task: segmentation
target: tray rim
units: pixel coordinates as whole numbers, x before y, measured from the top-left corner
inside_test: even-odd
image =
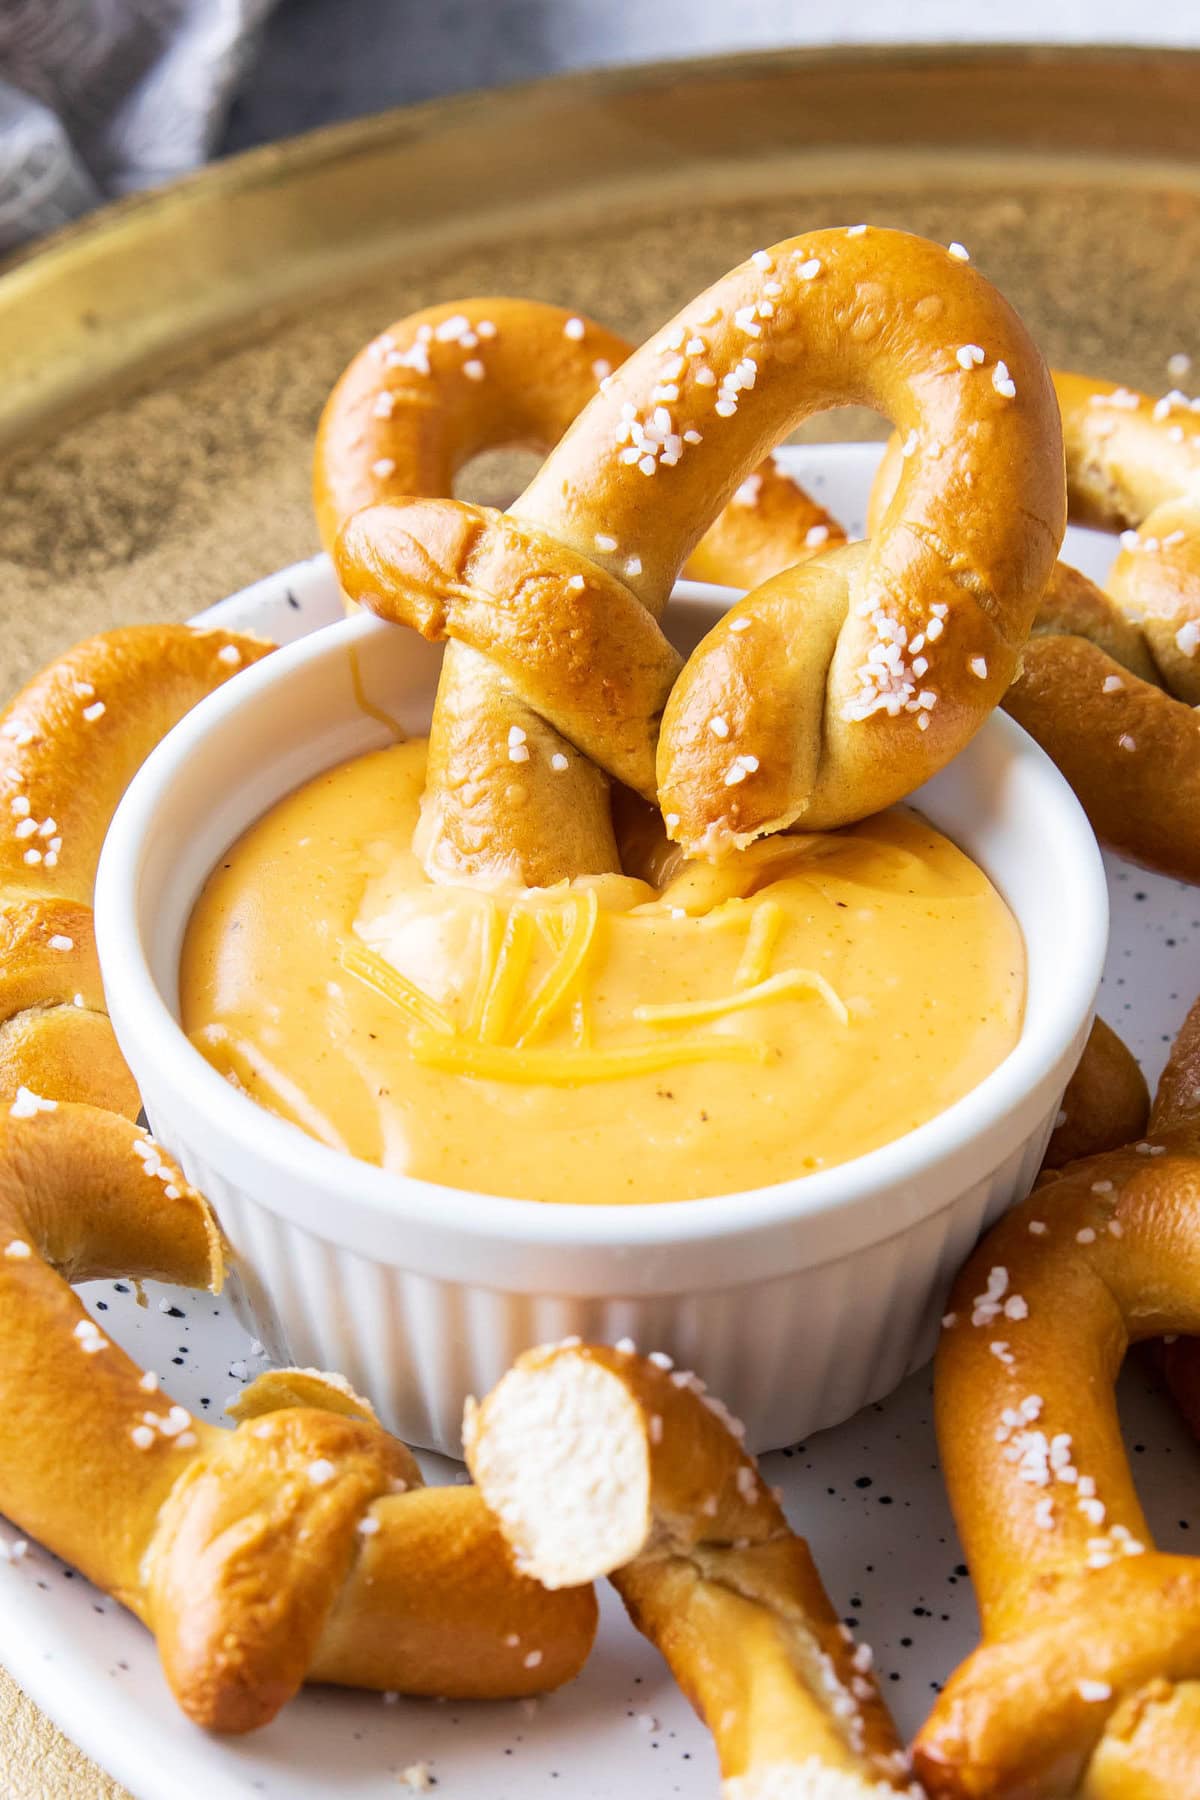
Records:
[[[897,151],[915,168],[949,152],[983,162],[1048,161],[1200,185],[1200,125],[1190,96],[1200,89],[1200,48],[1147,45],[934,44],[799,46],[603,67],[437,98],[322,127],[235,154],[160,187],[121,198],[0,262],[0,450],[52,436],[59,426],[153,383],[163,367],[270,332],[274,318],[294,314],[300,294],[332,293],[409,253],[486,239],[557,217],[579,192],[639,204],[677,168],[765,172],[776,140],[780,164],[818,161],[894,170]],[[528,186],[536,136],[584,107],[605,127],[585,160],[569,156],[544,193]],[[408,200],[374,230],[362,204],[393,166]],[[503,157],[477,183],[462,179],[462,166],[489,141],[512,146],[512,180],[506,186]],[[724,88],[741,96],[725,115],[702,106],[693,133],[679,100]],[[759,120],[787,108],[782,135],[774,141]],[[824,78],[862,90],[821,102]],[[940,83],[956,105],[931,105],[923,87]],[[421,198],[431,173],[438,190],[433,206]],[[961,79],[982,86],[963,106]],[[762,89],[763,107],[746,103],[746,88]],[[1041,100],[1026,92],[1036,71]],[[668,100],[655,118],[655,96]]]
[[[1098,44],[1041,43],[1024,40],[963,44],[951,42],[801,46],[606,65],[440,96],[324,125],[224,156],[174,179],[110,201],[0,259],[0,297],[7,277],[51,260],[136,219],[175,204],[184,205],[198,192],[217,194],[273,183],[279,176],[337,161],[390,142],[395,134],[424,125],[449,127],[474,118],[481,107],[509,109],[572,90],[599,99],[687,81],[713,82],[820,70],[951,67],[974,68],[1002,62],[1043,67],[1082,65],[1097,68],[1133,60],[1147,68],[1168,59],[1190,63],[1200,78],[1200,47],[1118,42]],[[1195,151],[1200,155],[1200,127]]]

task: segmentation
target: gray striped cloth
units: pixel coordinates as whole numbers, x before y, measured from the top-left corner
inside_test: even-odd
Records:
[[[229,101],[257,46],[258,34],[276,0],[0,0],[0,252],[51,230],[107,198],[170,179],[205,160],[223,129]]]

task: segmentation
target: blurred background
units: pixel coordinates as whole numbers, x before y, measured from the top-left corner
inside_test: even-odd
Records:
[[[929,0],[659,0],[326,0],[0,0],[0,250],[30,240],[112,195],[162,182],[211,157],[402,103],[579,68],[779,46],[907,42],[1052,41],[1061,43],[1200,44],[1199,0]]]

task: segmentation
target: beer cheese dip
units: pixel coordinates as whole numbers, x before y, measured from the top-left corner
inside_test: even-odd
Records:
[[[401,1174],[502,1196],[569,1204],[665,1202],[738,1192],[824,1169],[890,1142],[953,1104],[1001,1062],[1020,1034],[1025,985],[1024,947],[1014,917],[979,867],[915,812],[898,808],[836,833],[770,838],[718,865],[684,863],[644,818],[626,862],[651,877],[594,876],[551,890],[489,892],[430,883],[411,846],[424,782],[426,743],[411,741],[357,758],[310,781],[252,825],[211,874],[189,922],[181,968],[182,1024],[212,1066],[261,1104],[327,1144]]]

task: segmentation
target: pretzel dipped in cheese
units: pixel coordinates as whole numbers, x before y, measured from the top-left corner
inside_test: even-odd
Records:
[[[1076,571],[1060,564],[1048,586],[1018,676],[1003,705],[1051,755],[1073,787],[1101,840],[1136,862],[1189,881],[1200,881],[1200,670],[1200,421],[1187,397],[1174,391],[1158,399],[1075,374],[1056,371],[1054,381],[1062,414],[1071,518],[1083,524],[1121,532],[1121,547],[1103,592]],[[868,522],[881,519],[900,467],[899,442],[893,439],[876,480]]]
[[[332,552],[340,529],[355,512],[383,499],[451,495],[457,471],[482,450],[521,446],[546,454],[633,347],[594,321],[544,303],[491,297],[428,308],[394,324],[355,358],[329,397],[318,432],[314,463],[314,499],[322,540]],[[577,875],[617,866],[604,781],[570,747],[588,734],[574,712],[530,709],[498,668],[480,660],[480,633],[464,629],[451,635],[433,721],[422,837],[430,872],[454,873],[487,859],[487,802],[497,766],[506,786],[532,791],[521,804],[541,821],[549,849],[526,845],[522,865],[528,885],[546,885],[564,868]],[[696,579],[746,587],[844,537],[838,524],[767,457],[746,480],[694,550],[687,571]],[[639,649],[623,642],[616,619],[627,617],[655,677],[642,707],[656,718],[679,663],[616,575],[599,599],[615,612],[611,630],[603,619],[577,659],[587,703],[609,700],[603,725],[611,733],[633,695],[625,693],[623,656],[636,668]],[[610,643],[612,670],[593,675],[588,659],[597,641]],[[629,772],[644,790],[654,780],[649,750]],[[560,572],[562,583],[598,573],[586,557]],[[362,586],[364,569],[341,570],[352,602]],[[543,591],[522,594],[523,609],[551,603]],[[425,611],[419,628],[443,636],[437,614]],[[639,559],[629,552],[612,566],[620,573],[632,570]],[[439,556],[466,553],[432,539]],[[508,750],[524,746],[528,752],[514,768]],[[368,546],[364,557],[373,574],[381,565]]]
[[[95,1108],[41,1101],[25,1093],[0,1119],[0,1511],[135,1612],[155,1634],[171,1689],[192,1720],[215,1730],[241,1732],[268,1722],[306,1679],[430,1695],[495,1698],[544,1692],[578,1673],[594,1636],[595,1600],[587,1588],[550,1595],[518,1570],[478,1492],[463,1488],[425,1489],[412,1456],[340,1379],[300,1370],[266,1374],[239,1395],[237,1430],[218,1430],[173,1405],[85,1312],[67,1283],[113,1275],[163,1279],[218,1291],[224,1274],[221,1237],[206,1204],[154,1142],[126,1120]]]
[[[150,751],[193,705],[272,646],[245,635],[168,625],[115,630],[82,642],[39,673],[0,714],[0,1100],[13,1098],[22,1085],[46,1096],[95,1103],[136,1118],[141,1103],[107,1020],[90,911],[102,840],[124,790]]]
[[[511,687],[510,705],[487,712],[462,789],[436,800],[463,871],[520,870],[525,880],[555,880],[613,860],[600,819],[603,797],[570,751],[551,749],[525,717],[587,716],[571,746],[650,797],[658,712],[665,705],[656,771],[658,797],[672,836],[689,850],[716,851],[794,823],[822,829],[860,817],[910,792],[964,744],[1007,687],[1062,535],[1065,511],[1058,416],[1044,363],[1021,323],[984,279],[936,246],[902,233],[856,228],[813,233],[760,252],[711,288],[621,366],[582,413],[506,516],[444,500],[368,507],[345,526],[335,556],[346,591],[381,614],[460,641],[497,662]],[[749,594],[705,639],[666,703],[673,660],[637,606],[656,619],[691,548],[761,457],[810,413],[845,401],[864,401],[894,416],[913,449],[893,508],[873,543],[826,552]],[[575,834],[555,844],[554,823],[587,807],[593,859],[579,866]],[[625,679],[614,694],[611,656],[587,679],[603,620],[609,622]],[[614,714],[638,731],[636,767],[609,727]],[[472,706],[454,717],[466,742]]]
[[[979,1600],[984,1643],[949,1681],[915,1744],[917,1769],[931,1794],[992,1800],[1078,1795],[1094,1800],[1191,1800],[1200,1790],[1200,1561],[1155,1551],[1122,1444],[1112,1385],[1129,1344],[1145,1338],[1200,1331],[1200,1007],[1197,1002],[1178,1037],[1152,1109],[1147,1136],[1127,1148],[1075,1163],[1051,1178],[993,1229],[966,1266],[953,1292],[936,1363],[936,1418],[943,1470]]]
[[[738,1442],[737,1426],[694,1376],[673,1370],[669,1358],[570,1342],[527,1352],[480,1406],[468,1405],[463,1437],[470,1470],[525,1570],[553,1589],[610,1574],[637,1627],[655,1643],[716,1738],[726,1800],[877,1800],[908,1788],[908,1764],[870,1671],[871,1656],[841,1628],[804,1541],[791,1532],[777,1501]]]

